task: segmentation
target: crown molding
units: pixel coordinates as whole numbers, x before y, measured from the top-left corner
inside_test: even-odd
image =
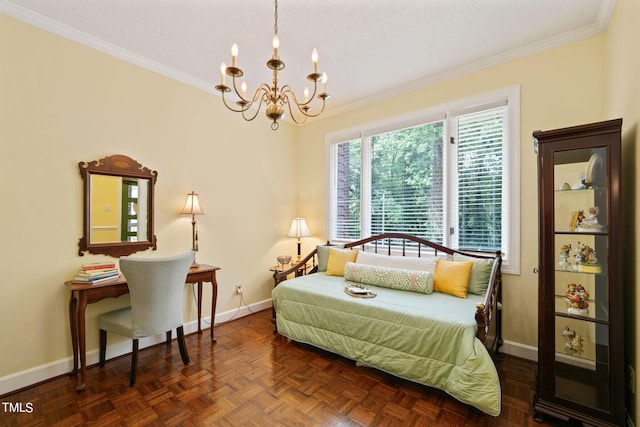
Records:
[[[569,44],[606,32],[613,8],[616,0],[608,0],[603,3],[596,23],[589,25],[534,43],[458,67],[446,70],[440,73],[398,86],[390,90],[380,92],[373,96],[362,98],[356,101],[333,108],[329,114],[325,114],[323,118],[342,113],[431,86],[519,59]]]
[[[495,66],[571,43],[606,32],[615,4],[615,0],[603,0],[595,23],[519,48],[508,51],[433,75],[380,92],[372,96],[365,97],[358,100],[333,107],[325,111],[324,115],[319,120],[392,98]],[[219,96],[213,88],[213,84],[159,63],[148,58],[43,16],[4,0],[0,0],[0,12],[19,20],[79,43],[194,87]]]
[[[0,0],[0,12],[16,19],[89,47],[149,70],[186,84],[211,93],[215,93],[212,83],[194,77],[188,74],[162,64],[128,50],[120,46],[109,43],[101,39],[66,25],[4,0]]]

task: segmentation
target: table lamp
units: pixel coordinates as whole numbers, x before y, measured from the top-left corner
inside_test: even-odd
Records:
[[[184,207],[180,213],[183,214],[190,214],[192,217],[192,250],[197,253],[198,250],[198,239],[197,224],[195,219],[195,215],[203,215],[204,213],[199,203],[198,194],[192,191],[192,192],[188,194]],[[194,257],[192,268],[199,266]]]
[[[297,262],[301,261],[301,237],[307,237],[312,235],[308,227],[304,218],[297,217],[292,220],[291,226],[287,236],[290,237],[297,237]]]

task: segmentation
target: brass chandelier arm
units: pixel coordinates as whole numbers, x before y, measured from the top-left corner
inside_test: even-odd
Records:
[[[322,104],[321,108],[317,113],[313,114],[309,113],[310,108],[306,106],[306,105],[302,107],[298,104],[290,101],[288,97],[284,97],[285,101],[282,103],[286,104],[291,118],[296,124],[302,124],[306,122],[307,118],[311,118],[319,116],[323,112],[325,108],[325,97],[320,97],[322,100]],[[303,117],[296,117],[300,114],[295,114],[292,107],[292,103],[295,103],[297,110]]]
[[[234,102],[242,108],[237,109],[230,105],[228,103],[224,95],[226,91],[221,91],[224,105],[230,110],[234,112],[242,113],[243,118],[247,121],[251,121],[256,118],[260,110],[262,105],[268,98],[267,93],[262,93],[262,96],[258,96],[256,101],[259,100],[259,102],[254,114],[251,116],[247,114],[247,113],[255,102],[250,102],[238,101]],[[257,95],[261,90],[265,90],[262,87],[255,91]]]
[[[238,89],[236,81],[236,77],[232,77],[233,89],[236,95],[240,100],[239,102],[242,104],[249,104],[249,107],[254,103],[258,101],[262,95],[261,91],[269,92],[269,87],[264,83],[259,87],[255,91],[251,99],[248,99],[243,96]]]
[[[308,116],[305,114],[303,115],[301,120],[299,120],[293,112],[293,110],[291,106],[291,102],[288,102],[288,98],[286,103],[289,111],[289,114],[292,120],[297,124],[302,124],[306,122]],[[300,111],[300,109],[298,106],[298,110]]]
[[[248,110],[250,106],[249,104],[245,104],[243,108],[237,109],[227,103],[227,101],[225,97],[225,92],[223,89],[221,92],[221,96],[224,104],[228,109],[234,112],[237,112],[244,113],[244,111]]]
[[[315,100],[317,88],[315,84],[314,85],[313,94],[304,102],[299,102],[295,93],[288,83],[281,88],[281,92],[283,95],[288,97],[289,93],[293,100],[298,107],[298,108],[305,107],[309,105]]]
[[[314,87],[314,94],[306,102],[302,103],[298,102],[297,98],[294,92],[289,85],[285,85],[281,92],[287,100],[288,107],[291,115],[295,122],[298,124],[304,123],[304,119],[302,122],[297,121],[293,115],[292,112],[291,104],[295,104],[299,112],[305,116],[313,118],[319,116],[324,111],[328,95],[323,93],[316,96],[316,91]],[[321,109],[315,113],[310,113],[311,109],[310,104],[317,99],[321,99],[322,103]],[[289,101],[289,96],[291,96],[293,102]]]
[[[288,97],[290,93],[293,100],[299,109],[303,109],[311,104],[316,98],[317,88],[317,84],[314,84],[314,88],[313,92],[305,102],[299,102],[295,93],[288,83],[281,88],[281,92],[283,95]]]
[[[233,78],[233,89],[239,99],[239,100],[234,103],[241,108],[236,108],[228,103],[224,93],[232,91],[230,87],[221,85],[216,86],[216,89],[221,92],[222,99],[224,104],[230,111],[242,113],[244,120],[250,121],[254,119],[259,111],[263,102],[268,102],[270,89],[266,84],[261,85],[255,92],[251,100],[249,100],[241,96],[237,89],[235,78]],[[245,114],[253,105],[256,101],[260,101],[257,107],[256,113],[252,116],[248,116]]]
[[[249,116],[245,113],[249,110],[248,108],[243,111],[242,112],[242,116],[245,121],[250,121],[254,120],[257,116],[261,109],[262,103],[265,102],[266,94],[263,93],[261,97],[259,97],[259,101],[258,105],[255,110],[255,113],[251,116]],[[257,89],[256,93],[260,91],[258,90]]]
[[[307,121],[307,118],[312,117],[316,117],[320,115],[324,110],[325,103],[325,99],[323,97],[322,102],[322,106],[318,112],[314,114],[309,113],[310,107],[306,111],[301,107],[297,104],[296,105],[298,112],[302,114],[302,118],[298,118],[291,107],[291,102],[286,102],[290,117],[296,124],[300,125]]]

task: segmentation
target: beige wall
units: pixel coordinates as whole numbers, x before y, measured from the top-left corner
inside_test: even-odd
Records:
[[[363,123],[410,112],[515,85],[521,85],[521,131],[520,135],[521,207],[521,275],[505,275],[503,291],[504,309],[504,337],[507,342],[537,348],[537,276],[533,272],[538,260],[536,156],[533,151],[532,131],[539,129],[550,129],[606,119],[603,84],[604,66],[603,56],[604,38],[600,36],[492,68],[450,81],[420,90],[334,117],[330,117],[303,127],[300,131],[301,157],[302,167],[307,173],[299,178],[301,187],[305,189],[301,194],[301,205],[306,217],[318,224],[317,228],[324,229],[326,186],[327,179],[325,135]]]
[[[640,303],[640,298],[636,286],[640,278],[640,256],[636,246],[640,239],[636,217],[640,210],[637,165],[640,158],[640,153],[637,148],[640,141],[639,123],[640,119],[640,59],[637,42],[640,38],[640,3],[635,0],[617,0],[615,8],[606,37],[606,52],[605,63],[607,64],[605,81],[607,97],[607,110],[610,117],[623,117],[623,197],[624,203],[623,212],[627,239],[624,243],[625,251],[623,255],[625,270],[624,290],[626,298],[625,316],[626,320],[625,328],[627,362],[633,366],[636,372],[636,384],[639,379],[638,372],[640,365],[640,342],[637,337],[640,324],[637,307]],[[627,408],[635,425],[638,425],[638,409],[640,405],[640,389],[636,388],[636,394],[627,394]]]
[[[0,14],[0,186],[2,195],[0,253],[0,344],[0,378],[72,356],[67,311],[69,294],[63,283],[74,276],[81,263],[102,259],[94,255],[79,257],[77,244],[82,232],[82,183],[78,168],[79,161],[95,160],[111,154],[125,154],[158,173],[155,214],[159,256],[174,254],[191,249],[191,217],[179,214],[189,191],[198,191],[206,215],[198,217],[200,244],[199,261],[222,266],[219,276],[218,312],[235,311],[241,300],[233,293],[234,284],[243,284],[246,302],[250,304],[269,299],[272,282],[268,268],[275,264],[276,255],[295,251],[295,241],[285,237],[297,207],[295,170],[291,168],[296,151],[294,126],[283,124],[278,132],[271,131],[266,117],[247,123],[221,106],[220,98]],[[96,315],[127,303],[127,296],[90,305],[87,311],[87,349],[97,349]],[[188,321],[198,318],[189,287],[185,287],[185,308]],[[210,300],[210,286],[206,286],[205,302]],[[204,316],[211,315],[205,303]]]

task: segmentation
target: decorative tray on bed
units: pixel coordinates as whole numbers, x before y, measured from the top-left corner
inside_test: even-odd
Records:
[[[374,298],[377,294],[373,291],[363,286],[349,285],[344,288],[344,292],[351,296],[355,297],[364,298]]]

